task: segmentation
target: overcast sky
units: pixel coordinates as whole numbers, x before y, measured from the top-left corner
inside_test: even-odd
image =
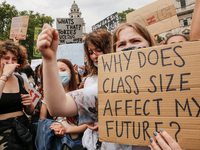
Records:
[[[79,8],[82,14],[82,19],[83,17],[86,24],[86,31],[87,33],[93,30],[90,27],[107,17],[115,12],[123,12],[121,11],[126,10],[129,8],[138,9],[155,1],[157,0],[75,0],[75,1]],[[47,16],[51,16],[54,20],[53,27],[56,28],[56,24],[55,19],[58,18],[69,18],[69,12],[74,0],[6,0],[6,1],[9,5],[14,5],[18,11],[29,10],[33,10],[35,14],[37,12],[41,14],[45,14]],[[2,3],[4,0],[0,0],[0,3]]]

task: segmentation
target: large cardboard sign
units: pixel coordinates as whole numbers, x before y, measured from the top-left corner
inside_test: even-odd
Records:
[[[56,20],[56,24],[57,30],[59,34],[59,44],[63,44],[78,43],[82,43],[82,33],[83,19],[81,18],[57,18]]]
[[[59,45],[57,51],[57,59],[64,59],[62,58],[70,60],[72,64],[77,64],[79,66],[84,66],[84,48],[83,43],[77,43],[75,44],[71,44]]]
[[[36,57],[40,57],[41,58],[42,57],[41,54],[40,54],[38,49],[37,48],[37,43],[38,35],[42,32],[42,28],[38,27],[35,27],[34,36],[34,43],[33,56]]]
[[[114,29],[119,23],[118,13],[116,12],[111,15],[107,17],[101,21],[96,24],[92,26],[92,30],[103,29],[105,29],[110,32],[113,33]]]
[[[98,61],[98,101],[99,105],[98,109],[99,125],[99,135],[100,141],[104,141],[132,145],[150,145],[149,137],[154,138],[153,132],[162,129],[166,131],[180,144],[183,149],[199,149],[200,143],[200,92],[200,41],[196,42],[186,42],[152,47],[130,51],[108,54],[99,56]]]
[[[127,22],[130,22],[135,21],[140,23],[146,27],[153,35],[156,34],[162,33],[169,30],[179,27],[180,25],[173,2],[172,0],[159,0],[157,1],[152,3],[146,6],[132,12],[126,15]]]
[[[10,39],[14,39],[16,37],[18,39],[25,40],[26,38],[27,30],[28,26],[29,16],[19,16],[21,17],[16,17],[12,18],[12,21],[10,33]]]

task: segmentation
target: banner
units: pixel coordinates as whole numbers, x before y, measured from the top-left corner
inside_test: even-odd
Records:
[[[163,130],[167,131],[180,145],[184,149],[199,149],[200,145],[200,91],[200,53],[199,49],[200,45],[200,41],[195,42],[184,42],[167,45],[157,46],[141,49],[108,54],[99,56],[98,61],[98,101],[99,105],[98,109],[99,129],[99,137],[100,141],[111,142],[132,145],[150,145],[149,138],[154,138],[153,132]]]
[[[79,66],[84,66],[84,48],[83,43],[77,43],[75,44],[70,44],[60,45],[58,46],[57,55],[57,59],[69,59],[67,60],[71,61],[72,64],[77,64]]]
[[[35,72],[35,69],[38,65],[42,63],[42,59],[32,59],[31,62],[31,67]]]
[[[103,29],[105,29],[110,32],[113,33],[113,32],[115,28],[119,23],[118,13],[116,12],[111,15],[107,17],[101,21],[96,24],[92,26],[92,30]]]
[[[41,98],[41,94],[28,83],[27,82],[29,92],[32,98],[33,105],[36,106],[38,102]]]
[[[152,3],[148,5],[134,11],[126,15],[127,22],[131,22],[134,21],[138,22],[146,27],[149,31],[153,35],[165,32],[178,27],[180,26],[179,20],[176,13],[176,9],[175,8],[172,0],[159,0],[157,1]]]
[[[62,44],[79,43],[82,43],[82,33],[83,19],[81,18],[57,18],[56,20],[56,24],[57,30],[59,34],[59,42],[60,46]]]
[[[12,18],[12,20],[10,32],[10,39],[14,39],[16,37],[17,39],[26,40],[27,29],[28,27],[29,16],[19,16],[21,17],[16,17]]]
[[[42,28],[38,27],[35,27],[34,36],[34,43],[33,56],[36,57],[40,57],[41,58],[42,57],[41,54],[40,54],[38,49],[37,48],[37,43],[38,35],[42,32]]]

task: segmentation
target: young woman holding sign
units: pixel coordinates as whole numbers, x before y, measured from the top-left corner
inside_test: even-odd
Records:
[[[31,115],[34,111],[34,106],[32,102],[32,98],[28,92],[28,87],[25,81],[21,76],[12,74],[15,70],[23,68],[26,64],[27,59],[27,55],[24,47],[17,44],[17,45],[10,41],[4,41],[0,43],[0,144],[0,149],[6,148],[10,150],[13,149],[17,150],[26,149],[30,149],[32,144],[32,135],[28,129],[29,125],[29,121],[23,111],[24,110],[27,114]]]
[[[78,122],[79,120],[79,125],[87,123],[92,123],[87,127],[93,130],[98,130],[98,124],[94,121],[98,121],[98,115],[97,111],[98,99],[97,81],[98,77],[97,78],[98,70],[98,56],[104,54],[109,53],[111,50],[110,44],[111,40],[111,35],[108,31],[100,30],[94,31],[87,35],[84,41],[84,47],[88,62],[88,72],[90,76],[85,81],[84,89],[76,90],[65,94],[65,92],[60,81],[59,76],[56,59],[56,53],[59,41],[58,32],[53,29],[47,24],[45,24],[41,33],[38,37],[37,46],[43,58],[43,62],[44,88],[44,92],[46,101],[50,114],[54,116],[74,116],[79,115]],[[98,132],[92,132],[96,134],[95,135],[93,141],[89,140],[91,139],[82,138],[87,140],[85,141],[89,146],[82,144],[89,149],[96,149],[96,143],[98,139]],[[90,132],[88,129],[84,132]]]

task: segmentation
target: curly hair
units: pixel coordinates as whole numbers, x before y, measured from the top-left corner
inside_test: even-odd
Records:
[[[92,60],[90,59],[90,55],[88,51],[88,47],[89,43],[92,43],[95,47],[100,48],[103,53],[106,54],[111,52],[111,33],[103,29],[97,29],[99,30],[95,30],[88,34],[86,36],[84,40],[84,48],[88,63],[88,74],[91,76],[97,74],[98,74],[98,68],[94,65]]]
[[[1,41],[0,44],[0,58],[1,58],[9,51],[13,53],[15,56],[16,54],[16,56],[18,60],[18,64],[20,64],[20,66],[18,68],[19,70],[26,66],[27,60],[27,56],[26,49],[25,47],[21,45],[17,45],[13,42],[9,40],[5,40],[7,41]]]

